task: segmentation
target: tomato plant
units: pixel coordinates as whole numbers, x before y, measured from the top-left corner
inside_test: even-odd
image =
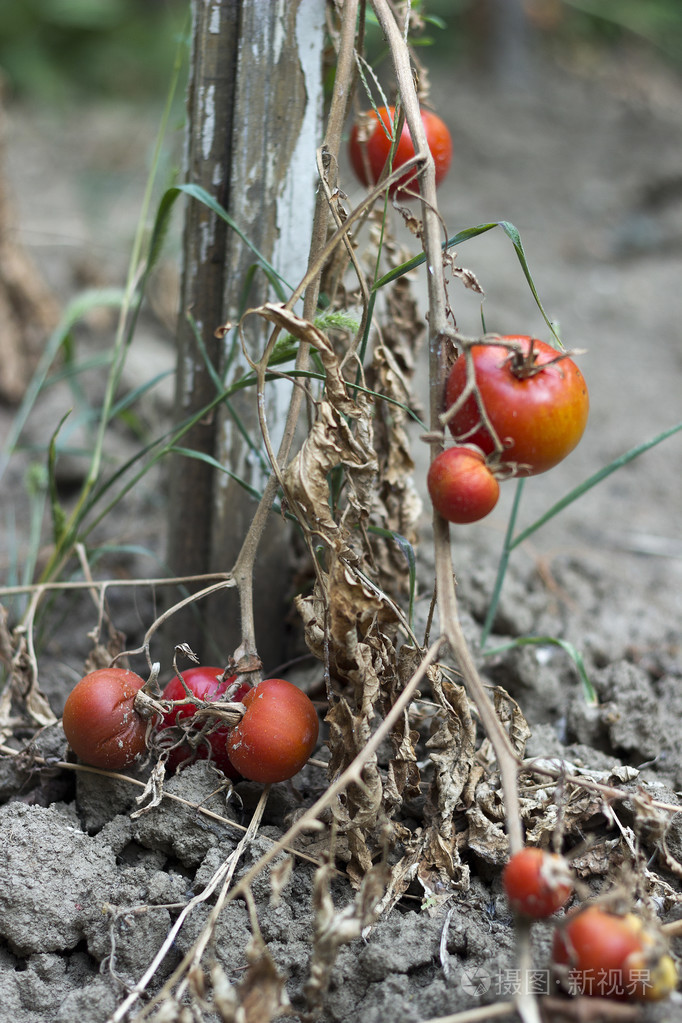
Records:
[[[589,412],[589,396],[583,375],[573,361],[541,341],[525,336],[505,336],[503,342],[517,345],[519,350],[513,351],[501,344],[471,346],[471,352],[479,394],[491,425],[505,449],[502,461],[515,464],[517,475],[535,475],[546,471],[560,462],[576,447],[584,432]],[[457,441],[476,444],[486,455],[495,452],[494,438],[482,421],[475,396],[471,393],[447,424]],[[461,355],[450,372],[446,386],[446,405],[450,408],[463,393],[467,382],[467,359]]]
[[[563,857],[537,848],[526,847],[512,856],[504,868],[503,877],[503,885],[511,907],[516,912],[535,919],[541,919],[549,916],[564,905],[572,892],[572,881],[567,862]]]
[[[349,153],[352,166],[360,182],[365,185],[376,184],[387,161],[392,144],[391,137],[396,116],[394,106],[378,108],[378,114],[373,110],[363,113],[353,127],[350,136]],[[429,149],[434,159],[436,184],[440,183],[446,175],[450,165],[452,154],[452,141],[448,128],[438,116],[423,109],[421,115]],[[416,155],[407,123],[405,122],[394,154],[391,170],[398,168]],[[391,197],[414,176],[416,168],[412,168],[392,184],[390,191]]]
[[[166,765],[169,772],[173,772],[182,764],[192,763],[198,759],[208,759],[209,751],[216,766],[232,779],[240,777],[227,756],[226,741],[230,726],[226,724],[209,731],[196,747],[186,741],[169,752]],[[182,671],[182,677],[191,693],[200,701],[220,700],[235,681],[236,675],[223,679],[224,668],[203,666]],[[189,703],[175,707],[164,716],[159,726],[159,732],[176,725],[179,720],[192,717],[197,711],[199,703]],[[166,686],[162,695],[164,700],[181,701],[188,698],[179,676],[174,676]],[[239,702],[251,687],[243,683],[231,697],[233,702]],[[207,723],[205,718],[196,727],[200,728]]]
[[[134,709],[135,696],[145,682],[140,676],[127,669],[113,667],[93,671],[79,681],[69,695],[65,703],[62,722],[64,731],[70,746],[80,759],[92,766],[107,769],[120,769],[130,765],[145,749],[146,722]]]
[[[308,696],[290,682],[275,678],[263,680],[242,698],[246,711],[241,721],[231,730],[227,740],[228,755],[234,767],[244,778],[263,783],[282,781],[294,776],[307,762],[315,747],[319,731],[318,716]]]
[[[556,930],[553,943],[553,961],[569,968],[568,986],[574,993],[624,999],[658,1000],[667,996],[677,985],[677,970],[661,936],[634,914],[617,915],[594,905],[569,914],[566,925]]]
[[[447,448],[433,460],[427,473],[427,487],[433,506],[443,518],[451,522],[461,524],[474,522],[484,517],[493,509],[499,497],[499,484],[481,452],[465,446]]]

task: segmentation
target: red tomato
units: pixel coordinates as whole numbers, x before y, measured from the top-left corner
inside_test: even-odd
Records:
[[[532,847],[526,847],[512,856],[504,868],[503,883],[510,905],[514,911],[534,919],[541,919],[549,916],[564,905],[572,892],[571,876],[565,859],[561,856]]]
[[[227,756],[226,741],[231,726],[224,724],[212,731],[194,747],[186,742],[169,752],[167,763],[168,772],[173,772],[182,764],[192,763],[199,759],[207,759],[210,747],[213,763],[230,778],[235,779],[239,777]],[[234,675],[220,682],[225,669],[218,667],[196,667],[185,671],[181,674],[189,690],[201,701],[208,701],[220,699],[236,679]],[[183,706],[176,707],[164,716],[159,726],[160,731],[175,725],[178,719],[191,718],[198,708],[198,704],[188,703]],[[162,699],[180,701],[187,699],[187,695],[179,678],[175,675],[163,690]],[[247,684],[242,684],[232,696],[232,702],[239,702],[250,688]],[[196,728],[200,728],[208,722],[204,717]]]
[[[80,759],[91,766],[115,770],[129,766],[145,749],[146,721],[134,710],[134,698],[145,681],[137,674],[129,670],[115,667],[93,671],[79,681],[69,695],[65,704],[62,722],[66,737],[71,747]]]
[[[489,468],[481,451],[466,447],[451,447],[440,453],[430,465],[427,477],[427,487],[433,506],[443,518],[451,522],[461,524],[474,522],[486,516],[496,504],[499,496],[499,483]]]
[[[286,780],[298,773],[308,760],[316,746],[319,730],[317,714],[310,698],[294,685],[282,679],[265,679],[243,697],[246,711],[240,723],[231,730],[227,742],[228,755],[233,765],[243,777],[256,782],[268,783]]]
[[[569,913],[567,925],[556,930],[553,945],[553,958],[555,963],[570,967],[567,985],[572,993],[626,999],[658,1000],[667,996],[677,985],[677,971],[673,961],[666,951],[663,939],[639,918],[631,913],[620,916],[594,905]]]
[[[584,378],[575,363],[568,357],[555,361],[560,353],[541,341],[525,336],[509,336],[502,339],[508,343],[519,343],[522,354],[514,354],[501,345],[474,345],[471,350],[479,393],[491,424],[506,449],[503,461],[518,464],[517,475],[535,475],[546,471],[561,461],[576,447],[585,429],[589,411],[589,398]],[[476,400],[472,393],[447,425],[457,441],[475,444],[486,454],[492,454],[495,445],[489,432],[482,424]],[[450,408],[464,391],[467,375],[466,360],[462,355],[455,363],[448,377],[446,388],[446,405]]]
[[[364,113],[352,129],[349,146],[350,161],[358,178],[365,185],[377,183],[388,158],[391,147],[392,123],[395,124],[395,107],[378,108],[379,118],[374,110]],[[438,116],[423,109],[421,114],[429,149],[434,159],[436,184],[440,183],[446,175],[450,165],[452,154],[452,142],[448,128]],[[395,151],[392,166],[394,170],[416,155],[407,123],[405,122]],[[417,190],[416,167],[409,170],[391,186],[390,193],[392,197],[397,190],[411,180],[411,187]]]

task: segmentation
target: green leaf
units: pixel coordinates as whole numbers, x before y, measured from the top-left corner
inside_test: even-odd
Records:
[[[72,411],[68,410],[62,417],[57,427],[51,436],[48,451],[48,474],[54,543],[58,545],[63,537],[66,523],[66,514],[59,500],[56,479],[56,471],[57,450],[56,445],[57,437],[64,423]]]
[[[486,657],[497,655],[508,650],[529,645],[542,646],[552,645],[560,647],[570,656],[574,663],[580,677],[586,702],[589,705],[596,706],[598,702],[598,697],[587,674],[583,658],[575,646],[568,641],[560,638],[543,636],[545,637],[520,637],[496,647],[482,651]]]
[[[510,222],[504,221],[488,223],[465,229],[461,231],[446,241],[443,246],[444,250],[455,247],[498,227],[502,229],[512,243],[537,306],[559,347],[563,347],[554,325],[547,315],[541,302],[530,271],[525,253],[518,230]],[[424,263],[426,258],[423,253],[412,258],[399,266],[394,268],[375,282],[372,289],[373,293]]]
[[[509,546],[509,550],[513,549],[529,537],[543,525],[597,484],[634,459],[681,430],[682,426],[681,422],[657,435],[652,439],[641,444],[631,449],[588,478],[557,502],[544,514],[515,537]]]

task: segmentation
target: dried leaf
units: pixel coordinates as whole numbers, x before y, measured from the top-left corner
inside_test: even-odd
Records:
[[[475,749],[475,727],[464,688],[442,678],[439,672],[433,672],[431,679],[432,692],[439,705],[433,724],[434,731],[426,743],[430,759],[436,767],[425,811],[426,819],[432,821],[445,839],[449,842],[453,836],[455,810],[459,805],[464,788],[468,780]]]
[[[352,418],[358,418],[362,413],[354,399],[348,396],[346,382],[342,375],[339,362],[329,338],[315,324],[300,317],[282,304],[268,303],[254,311],[266,319],[276,324],[300,340],[308,343],[317,350],[325,369],[325,387],[329,403],[338,411]]]
[[[4,605],[0,604],[0,660],[6,667],[10,666],[13,655],[12,636],[8,624],[8,620],[9,614]]]
[[[292,875],[294,865],[294,861],[292,855],[287,855],[280,860],[275,862],[271,868],[270,873],[271,894],[270,903],[274,908],[280,904],[283,890],[288,883]]]
[[[165,764],[161,759],[155,764],[142,793],[135,798],[140,808],[130,814],[131,819],[138,818],[160,804],[163,797],[165,773]]]
[[[12,700],[24,707],[32,721],[39,726],[47,726],[55,723],[57,718],[52,711],[48,701],[39,688],[37,674],[37,665],[29,650],[25,634],[17,629],[18,637],[11,661],[9,677],[0,699],[0,727],[6,727],[10,721]]]
[[[316,870],[313,884],[314,932],[310,977],[306,985],[306,995],[312,1008],[318,1006],[328,985],[331,970],[341,946],[359,938],[365,929],[374,922],[386,882],[386,870],[382,863],[368,869],[353,901],[337,911],[334,906],[329,886],[333,867],[326,865]]]
[[[531,730],[518,704],[502,687],[496,687],[493,691],[493,700],[498,717],[508,733],[511,743],[515,751],[520,758],[524,757],[526,743],[531,734]]]
[[[461,862],[456,838],[447,839],[433,826],[426,829],[418,867],[417,876],[425,894],[424,908],[431,911],[438,909],[444,902],[450,899],[456,890],[466,890],[469,886],[470,873],[469,867]]]
[[[362,785],[351,785],[341,799],[332,807],[335,817],[339,822],[343,831],[375,828],[381,805],[382,787],[375,754],[363,764]],[[329,725],[330,733],[329,744],[332,755],[330,761],[330,773],[332,777],[340,773],[364,748],[371,734],[367,717],[353,714],[346,700],[341,697],[330,709],[325,719]]]
[[[243,1012],[238,1018],[245,1023],[267,1023],[283,1015],[290,1015],[292,1011],[290,1002],[286,989],[285,979],[278,969],[261,937],[252,939],[246,953],[251,963],[238,987],[239,998]]]
[[[237,1014],[239,1006],[239,1001],[236,987],[230,982],[222,966],[216,960],[211,967],[210,976],[213,992],[213,1004],[220,1016],[222,1023],[237,1023]]]
[[[507,861],[509,854],[509,842],[505,831],[503,811],[498,820],[494,820],[484,813],[480,805],[474,805],[468,809],[466,813],[468,828],[466,843],[467,848],[486,861],[498,867],[502,867]]]
[[[347,422],[328,400],[319,404],[317,418],[302,447],[286,468],[284,474],[284,483],[289,501],[299,504],[311,531],[322,534],[330,545],[343,549],[346,545],[339,527],[333,516],[330,505],[329,473],[338,466],[354,467],[374,473],[375,455],[354,437]]]
[[[471,290],[479,294],[484,295],[485,293],[474,273],[466,268],[460,267],[455,265],[454,260],[456,257],[456,253],[446,253],[444,257],[444,264],[449,267],[452,277],[460,280],[466,288]]]

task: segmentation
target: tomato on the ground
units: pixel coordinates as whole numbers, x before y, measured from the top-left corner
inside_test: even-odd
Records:
[[[283,781],[298,773],[311,756],[318,739],[319,723],[315,708],[308,696],[296,686],[286,680],[275,678],[263,680],[242,698],[246,711],[240,722],[231,730],[227,740],[228,755],[235,769],[246,779],[263,783]]]
[[[227,754],[226,741],[231,727],[225,724],[208,731],[195,747],[186,742],[170,750],[166,763],[167,771],[172,772],[199,759],[207,759],[210,751],[214,764],[234,781],[239,777]],[[182,676],[189,690],[200,701],[213,701],[223,698],[236,679],[235,675],[224,678],[224,668],[212,666],[200,666],[182,671]],[[176,724],[180,720],[193,717],[199,705],[189,702],[174,708],[164,716],[158,727],[160,732]],[[187,700],[187,695],[180,679],[176,674],[163,690],[162,699],[177,701]],[[251,687],[243,683],[231,696],[231,702],[240,702]],[[207,723],[204,718],[198,728]]]
[[[525,847],[511,857],[503,870],[503,885],[511,907],[517,912],[534,919],[541,919],[549,916],[565,905],[573,889],[571,875],[566,860],[560,855],[534,847]]]
[[[64,732],[71,748],[81,760],[94,767],[116,770],[129,766],[146,750],[146,721],[134,710],[134,700],[144,681],[138,674],[126,669],[113,667],[93,671],[81,679],[68,696],[64,708],[62,721]]]
[[[553,940],[553,962],[565,968],[563,981],[572,993],[589,996],[610,997],[617,999],[659,1000],[667,996],[677,985],[677,970],[662,935],[654,927],[632,913],[618,915],[595,905],[569,912],[565,925],[558,927]]]

